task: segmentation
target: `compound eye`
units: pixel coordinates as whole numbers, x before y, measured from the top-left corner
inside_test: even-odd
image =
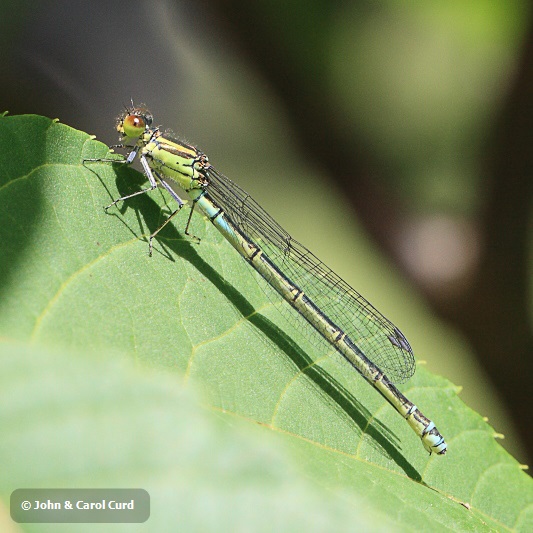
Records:
[[[147,121],[145,117],[141,115],[132,114],[125,117],[123,123],[123,129],[125,136],[130,137],[138,137],[144,133],[147,125]],[[151,121],[151,115],[150,117],[150,123]]]

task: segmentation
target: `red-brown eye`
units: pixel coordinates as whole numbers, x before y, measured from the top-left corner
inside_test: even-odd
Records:
[[[146,127],[146,123],[143,116],[139,115],[129,115],[124,118],[123,124],[123,128],[124,134],[128,137],[139,137],[145,131]]]
[[[135,128],[143,128],[145,127],[145,123],[142,117],[135,115],[131,115],[127,117],[126,118],[124,122],[130,127]]]

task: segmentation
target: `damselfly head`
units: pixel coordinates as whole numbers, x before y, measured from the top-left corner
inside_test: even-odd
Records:
[[[133,138],[139,137],[152,125],[153,117],[149,110],[144,106],[132,107],[130,108],[126,108],[125,112],[118,117],[116,129],[120,134],[122,138],[130,137]]]

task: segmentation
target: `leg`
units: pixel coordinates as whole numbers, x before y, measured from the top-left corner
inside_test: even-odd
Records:
[[[140,159],[144,172],[150,183],[150,187],[143,189],[132,194],[117,199],[103,209],[107,210],[111,207],[115,205],[119,202],[133,197],[142,194],[149,192],[157,188],[157,182],[146,160],[145,156],[141,156]],[[134,150],[129,154],[127,159],[121,162],[128,164],[132,162],[137,152]],[[132,153],[134,155],[132,158]]]
[[[185,235],[189,236],[199,244],[201,240],[200,238],[196,236],[189,233],[189,228],[192,218],[193,212],[197,202],[197,199],[194,199],[192,205],[188,219],[185,229]]]
[[[154,238],[170,221],[176,214],[180,211],[184,204],[184,202],[174,190],[170,186],[166,180],[157,173],[156,174],[161,184],[178,204],[178,206],[176,210],[172,212],[170,216],[163,222],[163,224],[152,233],[149,238],[149,256],[152,257],[152,252],[153,246],[152,242]],[[148,167],[146,171],[151,173],[151,169]]]
[[[170,221],[176,214],[180,211],[184,204],[185,203],[181,202],[176,210],[173,212],[171,214],[163,223],[163,224],[152,233],[149,238],[149,255],[151,258],[153,249],[153,244],[152,242],[155,237]]]
[[[83,162],[108,162],[122,164],[126,163],[130,164],[134,160],[137,155],[138,147],[134,146],[119,144],[121,145],[113,145],[108,148],[112,148],[110,149],[117,148],[132,148],[128,155],[126,159],[122,160],[118,160],[107,158],[94,158],[84,159]]]

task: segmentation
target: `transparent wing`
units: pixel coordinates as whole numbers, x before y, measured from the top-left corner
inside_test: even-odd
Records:
[[[391,381],[400,383],[410,378],[415,370],[415,361],[411,347],[402,332],[367,301],[304,246],[292,238],[252,197],[236,184],[215,170],[211,165],[204,170],[209,181],[206,191],[247,238],[260,247],[270,260],[288,279],[305,293],[329,319],[342,329],[366,356],[384,372]],[[297,329],[301,329],[302,323],[308,324],[289,304],[283,306],[283,314]],[[315,343],[324,342],[323,336],[310,327]],[[274,302],[280,299],[273,288],[268,295]]]

